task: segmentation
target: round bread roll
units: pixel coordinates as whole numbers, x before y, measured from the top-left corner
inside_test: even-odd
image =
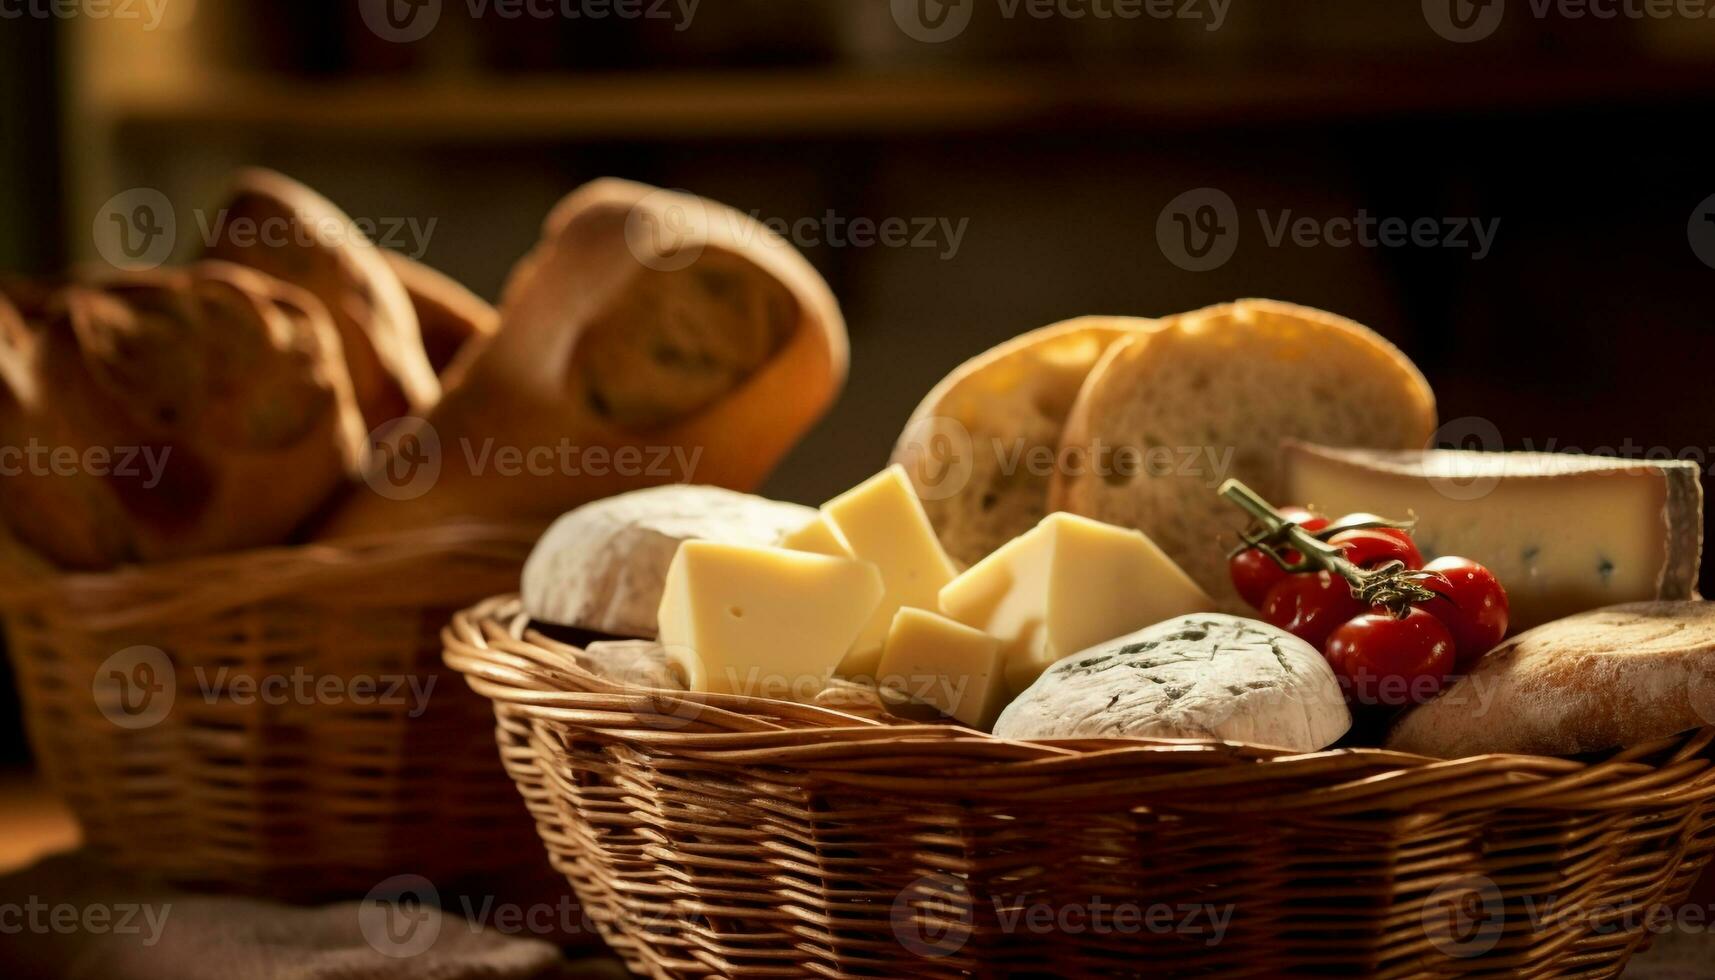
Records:
[[[323,302],[337,329],[356,397],[367,428],[373,429],[408,413],[426,410],[440,395],[440,384],[429,361],[409,295],[382,255],[348,215],[313,190],[281,174],[257,167],[238,171],[215,230],[220,236],[207,248],[207,256],[256,269],[306,290]]]
[[[1283,439],[1296,438],[1327,445],[1390,449],[1422,449],[1436,428],[1434,396],[1423,376],[1399,350],[1368,328],[1330,313],[1273,301],[1245,300],[1168,318],[1157,330],[1135,334],[1113,345],[1087,378],[1067,421],[1063,444],[1091,449],[1092,466],[1056,472],[1049,506],[1145,532],[1229,613],[1249,612],[1229,579],[1226,556],[1236,545],[1245,518],[1215,492],[1226,477],[1239,478],[1269,501],[1284,505],[1279,451]]]
[[[394,251],[383,250],[383,256],[404,287],[411,302],[430,364],[446,385],[457,376],[453,366],[463,357],[468,359],[481,341],[499,330],[499,313],[494,307],[448,275]]]
[[[94,570],[134,561],[154,561],[281,543],[323,503],[357,465],[364,434],[334,328],[323,306],[310,294],[247,268],[206,261],[190,268],[126,274],[93,286],[73,286],[56,295],[44,320],[23,327],[14,316],[0,330],[0,445],[31,453],[38,447],[52,453],[28,459],[0,494],[0,513],[16,538],[60,567]]]
[[[1063,659],[1052,666],[1003,711],[994,728],[995,736],[1014,739],[1101,737],[1210,738],[1274,746],[1302,752],[1317,751],[1335,742],[1351,727],[1352,718],[1333,670],[1319,652],[1301,639],[1262,622],[1219,614],[1195,614],[1174,618]]]
[[[1049,484],[1054,460],[1043,466],[1042,454],[1057,454],[1066,417],[1086,376],[1113,341],[1134,331],[1151,328],[1155,321],[1131,318],[1089,316],[1047,326],[1014,338],[962,364],[931,390],[912,414],[891,459],[904,466],[946,551],[968,566],[1036,525],[1047,512]]]
[[[528,558],[522,574],[522,605],[533,620],[616,636],[654,638],[657,632],[657,614],[669,566],[682,541],[696,539],[762,546],[777,546],[786,534],[817,518],[816,509],[713,487],[674,485],[636,491],[587,504],[562,516],[544,534]]]
[[[1541,625],[1504,641],[1436,699],[1408,712],[1395,724],[1385,744],[1391,749],[1444,759],[1492,753],[1571,755],[1623,747],[1715,723],[1715,603],[1700,600],[1631,603],[1594,610]]]

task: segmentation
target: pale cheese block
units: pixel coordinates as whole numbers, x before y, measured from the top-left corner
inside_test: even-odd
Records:
[[[688,540],[680,546],[669,568],[658,614],[661,645],[682,671],[690,690],[806,701],[822,690],[837,664],[883,600],[886,591],[879,569],[871,562],[780,549]]]
[[[824,515],[817,513],[813,518],[797,529],[786,534],[779,545],[790,550],[803,551],[837,557],[852,557],[851,551]]]
[[[1417,521],[1413,535],[1425,558],[1455,555],[1475,560],[1493,571],[1507,592],[1514,632],[1586,610],[1631,601],[1692,598],[1698,580],[1702,534],[1702,493],[1698,464],[1682,461],[1642,461],[1572,454],[1449,450],[1405,452],[1363,451],[1289,442],[1283,450],[1287,502],[1307,504],[1333,516],[1358,511]]]
[[[902,606],[936,609],[940,590],[954,579],[958,569],[946,555],[902,466],[894,465],[823,505],[822,512],[853,556],[877,564],[886,587],[886,596],[839,666],[839,674],[850,677],[873,676],[893,617]]]
[[[1208,738],[1273,746],[1299,752],[1316,752],[1339,740],[1353,722],[1335,674],[1323,656],[1305,641],[1265,623],[1221,614],[1207,613],[1174,618],[1083,651],[1056,663],[1002,713],[993,730],[997,736],[1014,739],[1099,737]]]
[[[901,608],[894,616],[877,671],[878,685],[904,692],[970,727],[987,730],[1008,701],[999,639],[933,612],[915,608]]]
[[[1014,693],[1024,690],[1047,668],[1064,657],[1105,640],[1175,616],[1214,609],[1214,600],[1142,533],[1065,513],[1054,513],[962,574],[939,592],[940,610],[956,620],[1002,640],[1008,689]]]
[[[536,621],[624,637],[651,638],[657,634],[656,617],[668,568],[682,541],[700,539],[763,546],[778,545],[786,535],[818,515],[810,508],[709,486],[674,485],[635,491],[586,504],[563,515],[546,531],[529,556],[522,573],[522,598],[525,611]]]

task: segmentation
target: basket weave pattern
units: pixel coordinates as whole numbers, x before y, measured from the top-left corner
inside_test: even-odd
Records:
[[[118,866],[184,882],[299,897],[362,893],[390,874],[410,871],[442,880],[540,862],[528,825],[485,737],[489,708],[441,664],[438,631],[456,607],[514,584],[536,528],[461,527],[355,543],[266,550],[102,573],[23,579],[11,572],[0,600],[31,742],[44,773],[75,813],[88,844]],[[170,708],[139,728],[119,725],[94,689],[116,653],[141,645],[159,650],[157,681],[171,686]]]
[[[1715,846],[1715,729],[1705,729],[1589,761],[1501,755],[1444,761],[1372,749],[1289,755],[1267,748],[1188,740],[1007,741],[949,726],[885,725],[811,706],[732,696],[629,691],[577,668],[567,647],[528,629],[514,598],[501,597],[460,613],[444,633],[447,662],[495,704],[501,757],[528,804],[555,868],[566,875],[605,937],[635,971],[654,977],[943,977],[1029,973],[1066,976],[1613,976],[1651,938],[1646,913],[1684,898]]]

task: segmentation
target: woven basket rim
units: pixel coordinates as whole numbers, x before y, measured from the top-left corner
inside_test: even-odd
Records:
[[[1328,813],[1396,809],[1404,813],[1425,802],[1442,811],[1513,805],[1554,808],[1562,797],[1578,809],[1656,805],[1715,797],[1715,768],[1699,757],[1715,738],[1715,728],[1704,728],[1625,748],[1593,760],[1500,753],[1446,760],[1376,748],[1341,748],[1303,754],[1268,746],[1209,739],[1096,738],[1019,741],[947,724],[893,725],[813,705],[750,696],[630,689],[580,668],[571,653],[576,648],[528,628],[516,594],[496,596],[459,612],[442,633],[446,660],[479,694],[534,720],[592,730],[651,749],[701,761],[778,766],[877,791],[944,792],[949,780],[958,780],[962,791],[1056,796],[1075,781],[1077,796],[1149,793],[1180,797],[1185,809],[1229,813],[1300,809]],[[1198,806],[1197,791],[1251,783],[1259,788],[1255,800]],[[1319,788],[1275,794],[1265,788],[1308,780]],[[1147,763],[1148,775],[1133,776],[1124,772],[1128,763]]]
[[[106,571],[69,571],[46,566],[8,537],[0,548],[0,614],[28,613],[53,616],[94,632],[208,615],[285,596],[318,594],[356,583],[374,584],[400,578],[401,601],[413,605],[432,605],[442,584],[408,574],[428,562],[520,563],[543,531],[540,522],[457,521],[434,526],[341,539],[220,553],[157,563],[133,564]]]

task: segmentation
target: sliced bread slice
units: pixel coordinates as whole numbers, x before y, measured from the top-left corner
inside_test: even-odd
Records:
[[[1075,447],[1090,465],[1063,468],[1054,478],[1049,506],[1143,531],[1230,613],[1248,611],[1228,580],[1225,557],[1245,523],[1242,514],[1215,493],[1224,479],[1237,477],[1275,504],[1285,504],[1278,451],[1283,440],[1295,437],[1325,444],[1371,448],[1423,448],[1436,426],[1433,392],[1419,371],[1398,349],[1370,329],[1334,314],[1275,301],[1243,300],[1165,319],[1159,329],[1115,343],[1087,378],[1066,423],[1062,456]]]
[[[1020,335],[962,364],[931,390],[914,412],[894,450],[892,461],[905,467],[945,550],[959,562],[972,565],[1006,542],[1032,528],[1046,515],[1049,484],[1056,465],[1061,431],[1079,389],[1091,368],[1115,340],[1154,326],[1155,321],[1134,318],[1090,316],[1051,325]]]

